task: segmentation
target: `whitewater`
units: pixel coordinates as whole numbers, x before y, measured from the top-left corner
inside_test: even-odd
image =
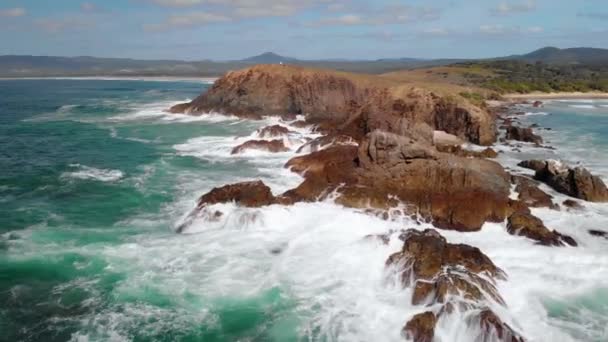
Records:
[[[395,272],[385,267],[387,258],[403,245],[394,233],[387,245],[365,236],[412,228],[423,230],[433,226],[404,217],[383,219],[327,201],[246,209],[230,203],[213,206],[225,214],[219,219],[195,218],[180,235],[174,230],[188,220],[198,197],[217,186],[255,179],[263,180],[276,194],[297,186],[303,179],[283,167],[301,145],[319,135],[310,129],[296,128],[276,117],[254,122],[212,113],[196,117],[164,113],[164,108],[200,93],[201,83],[100,80],[26,81],[0,81],[2,100],[2,166],[7,172],[1,177],[0,203],[6,204],[0,225],[0,258],[3,277],[0,281],[0,323],[8,340],[91,341],[203,340],[208,341],[404,341],[400,331],[409,318],[427,308],[410,304],[411,289],[402,287]],[[608,205],[586,203],[581,211],[532,209],[550,227],[575,238],[580,247],[547,248],[506,232],[505,224],[487,223],[479,233],[439,232],[450,241],[478,247],[509,276],[496,284],[508,307],[492,306],[493,311],[531,341],[608,341],[608,241],[588,234],[589,229],[608,230]],[[539,132],[555,150],[524,144],[516,147],[497,144],[500,162],[514,172],[529,173],[516,165],[521,159],[550,158],[583,165],[608,180],[608,112],[600,102],[587,109],[587,101],[552,101],[522,118],[525,124],[539,124]],[[231,156],[232,147],[258,136],[257,129],[276,123],[288,127],[294,132],[283,139],[291,151],[273,154],[256,150]],[[57,102],[47,108],[33,108],[17,113],[27,99],[8,87],[48,87],[49,83],[68,95],[47,94]],[[443,321],[436,329],[436,341],[469,341],[473,333],[456,317]],[[559,203],[568,198],[542,186]]]

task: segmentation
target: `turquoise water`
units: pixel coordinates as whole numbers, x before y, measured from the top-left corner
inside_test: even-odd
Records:
[[[400,331],[407,319],[425,308],[410,305],[408,290],[402,289],[384,268],[386,258],[401,247],[397,238],[388,246],[371,243],[364,236],[415,226],[408,218],[392,223],[327,202],[247,209],[228,204],[217,205],[225,215],[217,222],[196,219],[183,235],[173,232],[195,206],[196,198],[213,187],[244,180],[263,179],[277,194],[298,184],[301,179],[281,167],[312,132],[303,129],[286,139],[293,152],[274,154],[253,151],[241,156],[230,155],[231,148],[252,137],[257,128],[279,122],[275,119],[253,122],[211,114],[200,117],[167,114],[163,110],[175,103],[193,98],[209,86],[201,83],[174,82],[79,80],[21,80],[0,82],[0,304],[0,341],[403,341]],[[550,227],[574,236],[581,246],[576,249],[549,249],[507,234],[503,225],[493,224],[474,234],[442,232],[450,241],[476,245],[509,274],[510,280],[498,285],[510,308],[499,312],[533,341],[606,341],[608,317],[608,256],[605,241],[587,235],[586,229],[608,227],[608,208],[604,205],[588,205],[582,213],[535,211]],[[501,161],[510,166],[526,156],[558,157],[583,164],[607,178],[608,174],[608,103],[596,102],[593,108],[577,108],[582,104],[554,102],[543,108],[549,115],[530,115],[525,120],[553,130],[541,132],[557,151],[523,147],[523,153],[503,152]],[[446,341],[468,341],[460,326],[447,324],[436,331]]]
[[[194,83],[146,82],[134,81],[24,80],[20,81],[0,81],[0,232],[0,314],[1,339],[8,341],[26,340],[65,341],[80,335],[103,340],[121,337],[136,340],[228,340],[244,336],[281,336],[283,328],[294,323],[290,317],[275,317],[291,305],[277,288],[271,288],[253,298],[206,298],[185,292],[175,297],[158,289],[153,275],[144,286],[129,286],[134,274],[145,276],[145,269],[133,270],[129,259],[108,252],[108,248],[135,243],[140,239],[171,237],[176,217],[185,213],[175,203],[191,192],[195,196],[215,179],[236,178],[258,171],[245,161],[236,161],[227,165],[177,153],[173,146],[203,135],[232,136],[251,132],[252,123],[177,122],[165,119],[161,111],[174,101],[185,100],[199,94],[207,85]],[[206,324],[200,311],[204,307],[213,314],[215,324]],[[260,322],[265,322],[268,328],[260,328]],[[125,320],[112,320],[123,315]]]

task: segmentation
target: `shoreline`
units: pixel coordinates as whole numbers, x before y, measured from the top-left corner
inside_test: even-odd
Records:
[[[183,77],[171,76],[48,76],[50,77],[41,76],[39,77],[0,77],[0,81],[9,80],[99,80],[118,81],[122,80],[127,81],[145,81],[168,82],[185,82],[208,83],[213,83],[220,77],[191,77],[187,76]]]
[[[519,94],[514,93],[502,95],[502,97],[508,100],[517,100],[548,99],[608,99],[608,93],[598,92],[569,92],[547,93],[542,93]]]

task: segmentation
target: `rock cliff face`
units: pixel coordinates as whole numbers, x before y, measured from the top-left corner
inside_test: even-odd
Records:
[[[441,130],[472,142],[485,145],[493,143],[496,137],[494,119],[490,113],[469,103],[468,101],[454,97],[442,97],[426,90],[403,85],[378,76],[360,75],[290,66],[272,65],[260,65],[247,69],[228,73],[217,81],[211,89],[189,103],[177,105],[171,108],[170,112],[196,114],[212,111],[249,118],[259,118],[266,115],[303,114],[310,123],[331,123],[324,126],[359,139],[376,129],[401,134],[411,129],[415,123],[424,123],[433,128]]]

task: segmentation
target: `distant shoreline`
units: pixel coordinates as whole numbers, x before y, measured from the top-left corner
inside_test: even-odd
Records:
[[[546,93],[536,93],[520,94],[506,94],[502,96],[505,98],[511,100],[527,100],[540,99],[538,100],[547,99],[608,99],[608,93],[598,92],[568,92]]]
[[[54,76],[46,77],[42,76],[40,77],[0,77],[0,80],[114,80],[137,81],[146,81],[169,82],[186,82],[209,83],[214,83],[219,77],[191,77],[161,76],[73,76]]]

